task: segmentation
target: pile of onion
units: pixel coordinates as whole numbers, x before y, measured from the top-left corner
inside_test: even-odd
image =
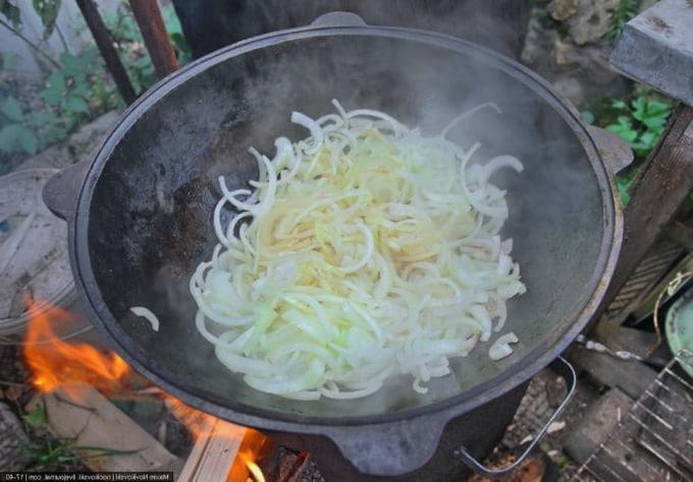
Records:
[[[337,112],[314,120],[296,111],[290,120],[307,128],[309,136],[295,143],[284,137],[275,139],[276,152],[272,159],[251,148],[259,167],[259,180],[249,182],[249,189],[229,190],[222,176],[219,180],[223,196],[214,210],[214,228],[219,241],[210,260],[199,265],[190,282],[190,290],[199,307],[196,319],[197,330],[214,345],[217,357],[229,370],[243,374],[245,382],[257,390],[296,399],[359,398],[377,391],[389,376],[411,374],[414,391],[426,393],[426,381],[449,374],[449,358],[467,355],[479,342],[488,342],[494,330],[501,331],[507,319],[506,300],[525,291],[517,264],[511,259],[512,239],[501,240],[499,232],[508,214],[505,192],[488,181],[495,171],[506,166],[522,172],[522,165],[514,156],[502,155],[482,163],[470,163],[480,144],[463,147],[446,140],[446,133],[472,112],[456,118],[439,136],[425,137],[382,112],[365,109],[346,111],[334,100]],[[497,360],[512,353],[509,343],[518,342],[513,333],[507,333],[489,348],[490,357]],[[224,223],[230,207],[236,216]]]

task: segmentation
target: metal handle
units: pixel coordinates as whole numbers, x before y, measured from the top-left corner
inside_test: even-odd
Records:
[[[340,427],[339,431],[327,431],[326,434],[339,449],[343,456],[361,473],[380,477],[396,477],[413,471],[424,465],[434,455],[447,419],[431,417],[427,419],[425,424],[418,420],[406,420],[380,425]]]
[[[331,27],[354,26],[362,27],[367,25],[363,19],[358,15],[354,13],[345,11],[333,11],[322,15],[316,18],[310,25],[316,27]]]
[[[492,469],[485,466],[480,462],[464,447],[459,447],[456,451],[456,455],[460,457],[464,463],[480,475],[493,479],[506,475],[522,464],[546,432],[548,428],[556,419],[567,405],[575,390],[577,378],[575,371],[571,364],[562,357],[559,357],[549,366],[565,379],[568,388],[566,396],[547,422],[534,437],[532,441],[525,451],[521,454],[515,462],[501,469]]]
[[[65,220],[69,220],[74,213],[76,205],[76,201],[79,190],[87,172],[90,162],[85,160],[77,163],[60,171],[47,181],[42,192],[44,202],[50,211],[57,216]]]
[[[631,164],[635,158],[633,152],[630,147],[621,137],[614,133],[604,129],[594,126],[586,126],[591,135],[603,160],[613,175],[617,174]]]

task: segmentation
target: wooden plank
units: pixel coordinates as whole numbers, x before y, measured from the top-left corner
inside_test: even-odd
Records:
[[[624,241],[619,260],[603,305],[606,306],[616,295],[675,214],[693,187],[693,108],[680,105],[672,115],[672,119],[665,134],[636,179],[631,194],[631,200],[625,210],[624,219]]]
[[[693,227],[679,221],[676,221],[668,228],[666,233],[669,238],[676,242],[690,252],[693,252]]]
[[[85,465],[95,471],[179,471],[181,460],[170,453],[154,438],[95,389],[88,386],[70,388],[69,394],[62,388],[48,394],[39,394],[31,400],[26,409],[30,411],[41,405],[45,407],[47,418],[47,428],[56,437],[74,439],[74,446],[93,447],[118,452],[123,452],[100,457],[93,457],[93,451],[77,451]]]
[[[657,372],[641,362],[635,361],[628,361],[617,359],[607,354],[590,351],[579,345],[573,345],[567,352],[568,360],[586,371],[600,383],[612,387],[617,387],[633,399],[638,399],[656,377]]]
[[[647,357],[650,351],[656,344],[657,338],[654,333],[636,329],[605,323],[600,323],[595,330],[596,339],[614,351],[627,351],[635,354],[641,357]]]
[[[181,472],[178,482],[226,482],[239,450],[247,428],[219,420],[214,420],[209,432],[199,436]]]
[[[178,69],[178,62],[174,51],[165,28],[157,0],[130,0],[130,5],[143,37],[148,52],[153,64],[158,77],[162,78]]]

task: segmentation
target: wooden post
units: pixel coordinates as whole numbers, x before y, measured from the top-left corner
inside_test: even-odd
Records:
[[[107,68],[114,80],[120,94],[124,101],[128,104],[132,103],[137,97],[124,67],[113,44],[113,41],[101,18],[93,0],[75,0],[84,17],[88,27],[106,64]]]
[[[178,69],[178,64],[173,47],[170,42],[157,1],[158,0],[130,0],[130,4],[134,15],[144,39],[145,44],[148,51],[158,77],[162,78]]]
[[[619,262],[617,266],[606,297],[604,306],[613,299],[658,237],[664,230],[693,188],[693,107],[680,105],[672,115],[672,119],[666,132],[661,141],[639,173],[631,192],[631,200],[624,212],[624,240]]]

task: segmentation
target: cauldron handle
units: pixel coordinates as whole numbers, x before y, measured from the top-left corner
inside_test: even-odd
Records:
[[[50,211],[57,216],[65,220],[69,220],[74,215],[78,193],[91,163],[89,160],[84,160],[62,170],[49,179],[44,186],[42,194],[44,202]]]
[[[612,175],[615,175],[630,165],[634,159],[634,155],[632,150],[628,144],[618,135],[605,129],[594,126],[588,126],[587,128],[605,164]]]
[[[575,371],[571,364],[562,357],[558,357],[550,366],[555,371],[566,380],[567,392],[565,397],[546,423],[533,438],[529,445],[519,457],[511,464],[499,469],[492,469],[487,467],[477,460],[464,446],[460,447],[456,450],[456,455],[460,457],[466,465],[480,475],[494,480],[508,474],[522,464],[547,431],[549,427],[557,418],[562,412],[572,397],[576,387],[577,379]]]
[[[355,13],[343,11],[332,11],[319,16],[309,25],[312,27],[339,27],[350,26],[363,27],[367,25],[361,17]]]

